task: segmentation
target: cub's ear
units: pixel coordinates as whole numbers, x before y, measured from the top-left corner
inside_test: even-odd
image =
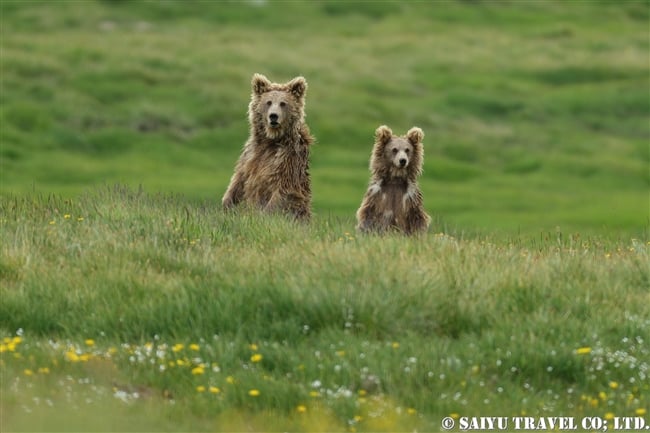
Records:
[[[388,143],[391,139],[393,134],[391,129],[387,126],[386,125],[382,125],[376,129],[375,134],[375,138],[376,142],[384,144]]]
[[[418,127],[412,127],[407,133],[407,137],[409,142],[413,145],[415,145],[421,143],[424,137],[424,134],[422,130]]]
[[[307,88],[307,83],[304,77],[298,76],[287,83],[289,90],[295,97],[299,99],[303,98],[306,92]]]
[[[270,89],[272,83],[265,76],[261,74],[255,73],[252,79],[252,89],[254,94],[258,96],[266,92]]]

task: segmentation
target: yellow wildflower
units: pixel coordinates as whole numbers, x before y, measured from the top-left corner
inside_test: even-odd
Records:
[[[218,387],[214,386],[210,386],[209,389],[210,393],[216,394],[220,392],[220,389]]]
[[[65,356],[68,361],[75,362],[79,362],[80,360],[79,355],[73,350],[68,350],[70,351],[66,352]]]
[[[456,420],[458,419],[460,415],[457,413],[452,413],[449,415],[452,419]]]
[[[205,392],[206,388],[204,387],[206,386],[200,385],[196,387],[196,391],[200,393],[201,393]]]
[[[412,408],[407,408],[407,413],[410,415],[415,415],[417,413],[416,409]]]
[[[575,353],[579,355],[583,355],[588,354],[592,351],[591,347],[581,347],[577,349],[576,349]]]
[[[362,397],[366,395],[367,395],[367,391],[363,389],[361,389],[358,391],[358,395]]]
[[[32,376],[34,374],[32,370],[30,369],[25,369],[24,372],[25,375],[28,376]]]
[[[253,343],[249,345],[249,348],[253,351],[257,351],[258,349],[258,348],[257,344]]]
[[[183,350],[184,346],[184,345],[180,343],[176,343],[172,348],[172,351],[175,352],[175,353],[180,351]]]
[[[635,410],[635,414],[638,416],[644,416],[646,413],[647,412],[645,408],[639,408]]]
[[[601,391],[598,395],[600,399],[604,401],[605,399],[606,401],[607,396],[605,392]]]
[[[71,215],[69,214],[65,214],[64,217],[64,219],[70,219],[71,217]]]
[[[398,342],[393,342],[391,345],[393,349],[396,349],[400,347],[400,343]]]
[[[609,387],[612,389],[617,389],[619,385],[616,381],[610,381],[609,383]]]
[[[319,397],[320,395],[319,391],[317,391],[313,390],[309,392],[310,397]]]
[[[345,351],[341,350],[340,351],[336,351],[336,355],[341,356],[339,357],[343,357],[345,355]]]
[[[38,369],[38,373],[41,374],[48,374],[50,373],[50,369],[47,367],[42,367]]]
[[[358,423],[359,422],[363,420],[363,417],[360,415],[355,415],[353,419],[354,419],[354,421]]]
[[[90,347],[94,346],[95,345],[95,341],[92,339],[86,339],[85,342],[86,345]]]
[[[296,411],[299,413],[304,413],[308,410],[307,409],[305,405],[299,405],[296,407]]]
[[[234,384],[235,382],[235,380],[233,376],[227,376],[226,381],[226,382],[230,384]]]
[[[261,354],[257,353],[255,354],[253,354],[250,359],[252,360],[250,361],[256,363],[261,361],[263,357]]]
[[[78,217],[77,220],[79,222],[83,221],[85,219],[82,217]]]
[[[191,370],[191,373],[194,375],[200,375],[204,374],[204,367],[202,366],[197,366]]]
[[[199,351],[200,347],[198,344],[194,343],[189,345],[189,349],[193,351]]]
[[[256,397],[260,395],[260,391],[256,389],[252,389],[248,391],[248,394],[253,397]]]
[[[604,415],[604,419],[610,421],[608,420],[612,420],[615,416],[612,412],[608,412]]]

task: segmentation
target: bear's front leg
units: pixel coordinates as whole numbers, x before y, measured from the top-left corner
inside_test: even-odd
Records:
[[[363,233],[375,232],[381,230],[381,225],[380,221],[381,217],[378,212],[373,194],[369,191],[366,195],[361,205],[356,214],[357,221],[358,223],[356,229]]]
[[[244,189],[245,177],[239,169],[233,175],[231,179],[230,183],[222,199],[222,205],[224,209],[231,209],[242,201],[244,197]]]
[[[283,209],[293,216],[298,220],[304,222],[308,222],[311,218],[310,199],[309,195],[307,195],[297,192],[289,193],[285,199],[285,203],[283,205]]]
[[[422,232],[426,232],[430,224],[431,218],[421,207],[411,208],[406,217],[406,221],[405,233],[409,235]]]

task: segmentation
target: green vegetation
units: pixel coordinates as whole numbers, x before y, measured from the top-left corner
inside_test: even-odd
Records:
[[[476,416],[647,416],[650,398],[649,215],[649,1],[539,2],[508,1],[388,2],[0,1],[0,431],[437,431],[443,417]],[[224,214],[218,205],[248,132],[246,110],[254,71],[280,82],[301,74],[308,79],[307,120],[318,141],[311,154],[315,218],[308,226],[244,210]],[[353,218],[369,179],[367,168],[375,128],[384,122],[400,133],[417,124],[425,131],[425,172],[421,180],[426,207],[435,220],[429,233],[419,238],[356,236]]]
[[[556,233],[536,239],[514,239],[509,243],[436,234],[410,239],[398,236],[356,238],[339,219],[321,219],[309,226],[246,212],[226,214],[209,204],[198,205],[173,196],[155,196],[123,189],[112,189],[74,200],[29,197],[2,200],[1,305],[2,325],[2,430],[124,429],[135,424],[138,430],[217,430],[368,431],[437,430],[441,417],[453,415],[632,416],[647,409],[650,326],[648,245],[636,239],[624,242]]]
[[[235,2],[23,1],[2,0],[2,61],[1,194],[59,193],[71,198],[98,185],[124,184],[154,192],[179,192],[194,200],[219,203],[248,132],[246,114],[252,73],[261,72],[280,82],[302,73],[310,84],[307,99],[308,122],[319,143],[311,154],[315,212],[352,220],[368,181],[367,165],[376,127],[384,123],[401,132],[416,124],[425,130],[425,173],[421,182],[428,211],[452,227],[473,232],[498,231],[506,234],[555,230],[588,232],[617,231],[628,236],[640,236],[648,225],[650,44],[647,27],[650,6],[647,1],[582,2],[457,1],[435,2]]]

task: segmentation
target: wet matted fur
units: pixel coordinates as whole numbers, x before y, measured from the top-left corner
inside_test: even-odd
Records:
[[[297,77],[284,84],[273,83],[262,74],[254,74],[252,80],[252,93],[248,111],[250,134],[237,163],[229,185],[222,199],[222,204],[225,209],[229,209],[241,203],[267,211],[288,213],[301,220],[309,220],[311,213],[311,184],[309,172],[309,160],[310,146],[314,140],[305,121],[305,95],[307,88],[307,81],[302,77]]]
[[[417,127],[411,128],[405,136],[395,136],[388,126],[382,125],[375,132],[375,142],[370,161],[371,178],[368,189],[356,214],[358,224],[357,229],[362,232],[383,232],[395,230],[410,234],[426,231],[432,218],[424,211],[422,194],[416,181],[422,172],[424,131]]]

